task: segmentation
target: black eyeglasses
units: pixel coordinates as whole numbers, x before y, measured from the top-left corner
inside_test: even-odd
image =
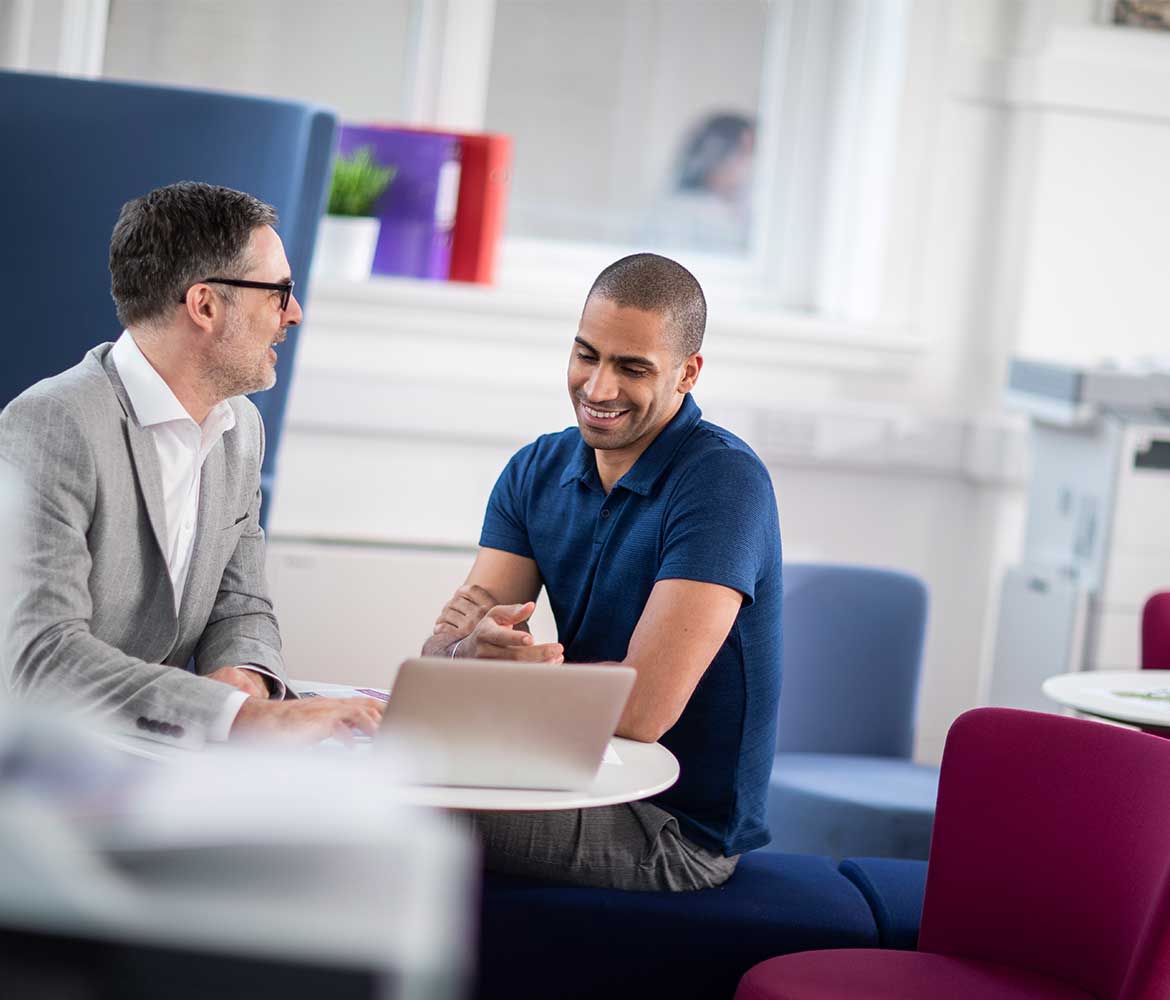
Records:
[[[210,277],[203,279],[203,283],[216,283],[239,287],[264,289],[281,292],[280,307],[282,312],[287,309],[295,284],[293,280],[277,283],[225,278],[221,277]],[[177,301],[181,304],[186,302],[186,298],[184,297]]]

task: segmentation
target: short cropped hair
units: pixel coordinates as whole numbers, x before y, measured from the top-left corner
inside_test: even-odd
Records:
[[[699,283],[687,269],[671,259],[652,253],[638,253],[623,258],[606,267],[595,280],[587,298],[601,297],[617,305],[666,315],[675,350],[685,359],[701,350],[705,329],[707,310],[705,298]]]
[[[190,287],[210,276],[240,277],[248,270],[247,252],[253,231],[262,225],[276,226],[276,209],[246,193],[210,184],[185,181],[159,188],[124,204],[111,238],[109,261],[112,295],[120,322],[127,327],[156,320],[177,305]],[[231,289],[221,289],[230,299]]]

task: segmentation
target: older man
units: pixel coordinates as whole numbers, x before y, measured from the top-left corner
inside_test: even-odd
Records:
[[[15,467],[29,489],[28,538],[16,563],[16,604],[4,631],[4,666],[11,688],[27,697],[60,701],[108,717],[140,734],[191,747],[249,734],[290,733],[307,740],[375,729],[381,708],[368,700],[296,699],[286,686],[276,619],[266,592],[259,480],[265,438],[259,412],[243,395],[275,384],[276,348],[302,317],[272,208],[243,192],[205,184],[179,182],[125,204],[112,235],[110,254],[112,293],[124,331],[116,343],[96,346],[75,367],[30,387],[0,413],[0,457]]]
[[[706,304],[699,282],[677,262],[652,254],[636,254],[613,263],[599,275],[587,297],[568,360],[568,389],[578,425],[540,438],[517,453],[502,473],[489,500],[476,559],[465,584],[443,610],[424,651],[432,655],[560,662],[622,662],[638,673],[617,734],[667,745],[681,762],[679,783],[647,802],[566,812],[475,814],[489,868],[523,875],[626,889],[693,889],[719,885],[732,874],[739,854],[768,842],[763,806],[773,756],[780,666],[781,549],[776,505],[768,472],[746,443],[703,419],[691,395],[702,368]],[[559,642],[538,643],[525,625],[543,585],[556,618]]]

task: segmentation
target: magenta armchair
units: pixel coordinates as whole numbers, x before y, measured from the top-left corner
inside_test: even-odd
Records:
[[[1158,592],[1149,597],[1143,608],[1141,640],[1141,668],[1146,669],[1170,670],[1170,592]]]
[[[1092,721],[1008,709],[984,708],[965,713],[952,726],[944,752],[918,952],[853,949],[804,952],[771,959],[754,967],[741,980],[735,1000],[880,1000],[1048,998],[1052,1000],[1167,1000],[1170,992],[1170,741]]]

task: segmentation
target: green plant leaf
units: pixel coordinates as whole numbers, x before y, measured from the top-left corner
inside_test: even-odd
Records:
[[[383,166],[374,161],[371,147],[361,147],[348,158],[340,156],[335,158],[327,210],[329,214],[345,216],[369,216],[373,214],[373,206],[395,177],[398,169],[394,166]]]

